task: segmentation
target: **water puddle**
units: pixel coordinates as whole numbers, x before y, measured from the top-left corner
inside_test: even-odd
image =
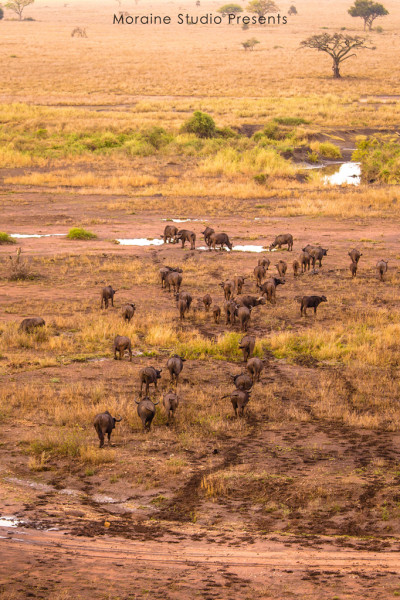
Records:
[[[182,223],[185,222],[197,222],[200,220],[198,219],[189,219],[191,218],[181,219],[182,218],[170,219],[164,218],[160,220],[166,222]]]
[[[158,239],[137,238],[133,239],[119,239],[115,240],[121,245],[132,246],[156,246],[163,245],[164,243],[163,239]]]
[[[337,165],[324,168],[324,173],[327,173],[324,178],[324,183],[332,185],[360,185],[361,181],[361,168],[360,163],[348,162],[340,165],[338,170]],[[327,172],[331,169],[331,175]]]
[[[12,232],[11,237],[18,239],[36,238],[51,237],[65,236],[68,234],[23,234],[13,233]]]
[[[23,522],[19,520],[16,517],[12,516],[0,516],[0,527],[8,527],[15,528]]]

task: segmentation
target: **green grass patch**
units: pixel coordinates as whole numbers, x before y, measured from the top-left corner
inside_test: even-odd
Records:
[[[71,240],[86,240],[93,239],[97,238],[97,235],[93,233],[82,228],[72,228],[68,233],[67,238]]]
[[[0,232],[0,245],[3,244],[15,244],[16,242],[16,240],[10,236],[10,235],[4,232]]]

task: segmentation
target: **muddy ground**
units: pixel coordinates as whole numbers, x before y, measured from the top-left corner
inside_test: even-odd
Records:
[[[28,440],[53,425],[36,416],[1,413],[0,474],[0,517],[14,516],[16,528],[6,521],[0,528],[0,598],[156,598],[181,599],[193,596],[206,599],[298,598],[307,599],[379,599],[400,596],[400,434],[395,430],[349,427],[335,419],[319,418],[307,389],[321,385],[321,374],[344,379],[352,390],[344,368],[310,360],[290,362],[265,352],[263,376],[242,427],[235,426],[232,413],[226,415],[227,428],[194,442],[184,437],[180,422],[170,428],[160,418],[147,437],[135,421],[124,424],[113,434],[115,461],[90,469],[79,460],[51,455],[43,471],[30,468]],[[188,261],[208,270],[208,275],[192,281],[191,290],[197,298],[209,291],[222,307],[223,300],[218,284],[225,274],[251,274],[260,254],[188,251],[173,245],[145,248],[115,245],[113,238],[158,237],[164,226],[162,219],[179,216],[159,213],[133,215],[101,208],[101,197],[19,191],[18,202],[3,194],[2,230],[12,233],[66,233],[71,226],[92,218],[101,221],[91,225],[99,239],[86,242],[70,241],[62,237],[27,238],[19,244],[40,277],[22,283],[7,280],[7,257],[16,252],[12,246],[1,246],[0,316],[5,324],[38,314],[50,322],[59,315],[119,314],[124,300],[134,299],[138,307],[136,318],[149,309],[165,313],[175,326],[214,339],[227,328],[223,320],[216,326],[208,316],[189,316],[188,323],[178,324],[175,303],[155,282],[128,285],[125,278],[114,309],[105,314],[99,312],[99,291],[106,282],[118,287],[122,278],[111,268],[115,262],[123,268],[135,257],[148,269],[167,264],[183,266]],[[252,319],[250,333],[263,338],[274,330],[311,328],[322,320],[329,327],[353,308],[344,298],[356,293],[359,302],[397,306],[398,226],[385,220],[340,221],[323,218],[255,218],[250,215],[208,219],[206,214],[184,215],[199,220],[181,225],[197,232],[199,245],[204,222],[233,234],[235,244],[269,245],[275,234],[290,231],[296,240],[293,256],[284,251],[265,255],[289,260],[287,283],[278,290],[278,305],[263,307],[259,317]],[[162,345],[153,356],[134,356],[132,363],[113,361],[110,348],[100,348],[95,358],[62,357],[57,364],[39,368],[34,361],[35,355],[45,359],[55,353],[45,349],[24,353],[2,346],[0,385],[45,390],[52,385],[62,390],[79,382],[89,390],[100,383],[119,394],[121,414],[138,394],[138,369],[149,364],[164,364],[170,352]],[[211,403],[221,402],[214,394],[230,389],[229,374],[243,368],[239,360],[193,360],[186,362],[180,386],[186,403],[195,402],[198,389],[204,387]],[[289,263],[309,241],[330,248],[321,270],[294,280]],[[297,297],[305,293],[326,293],[329,304],[321,306],[317,318],[301,319]],[[357,282],[350,281],[347,251],[356,246],[363,251]],[[390,260],[391,271],[386,284],[377,282],[374,263],[382,257]],[[275,413],[262,408],[262,401],[272,389]],[[98,445],[91,423],[82,423],[90,444]],[[256,293],[253,278],[245,284],[245,293]],[[161,382],[161,392],[169,388],[166,378]],[[162,460],[174,467],[165,472]],[[224,483],[233,472],[233,485]],[[107,407],[101,398],[98,407]]]

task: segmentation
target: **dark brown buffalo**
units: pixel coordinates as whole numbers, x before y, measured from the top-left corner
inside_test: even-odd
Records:
[[[100,443],[100,448],[104,447],[104,437],[106,433],[108,436],[108,444],[111,445],[111,441],[110,440],[112,432],[115,427],[116,422],[121,422],[122,418],[118,419],[111,416],[111,414],[107,411],[103,412],[105,413],[101,413],[96,416],[94,422],[94,426],[98,435]]]
[[[264,257],[258,260],[258,265],[261,266],[265,267],[265,268],[267,271],[269,267],[271,263],[271,261],[270,260]]]
[[[214,229],[210,227],[206,227],[206,229],[202,232],[201,232],[204,237],[204,238],[206,245],[210,247],[210,236],[215,233],[215,231]]]
[[[210,246],[211,247],[215,250],[216,250],[216,246],[220,246],[220,250],[224,250],[223,249],[225,245],[230,250],[232,250],[232,245],[227,234],[225,233],[214,233],[209,236]]]
[[[288,247],[288,251],[292,251],[293,249],[293,236],[290,234],[281,234],[276,237],[274,241],[270,246],[269,249],[271,250],[277,247],[281,250],[282,245],[287,245]]]
[[[104,308],[107,309],[109,304],[109,300],[110,301],[113,308],[114,306],[113,300],[115,293],[119,290],[114,290],[111,286],[107,286],[102,289],[101,296],[101,308],[103,308],[103,304],[104,304]]]
[[[306,270],[310,270],[311,261],[311,257],[309,253],[306,251],[302,251],[302,252],[299,256],[299,262],[301,266],[301,270],[303,274]]]
[[[122,313],[123,319],[126,321],[130,322],[134,315],[136,308],[135,303],[127,303],[123,308]]]
[[[21,323],[18,330],[28,333],[32,332],[35,329],[39,327],[44,327],[45,325],[45,321],[43,318],[39,317],[34,317],[30,318],[25,318]]]
[[[280,259],[276,265],[278,273],[280,277],[285,277],[285,276],[287,269],[287,264],[285,261],[281,260]]]
[[[225,301],[224,309],[225,307],[226,320],[226,324],[232,323],[230,324],[235,324],[238,308],[236,303],[234,300],[230,300],[226,302]]]
[[[164,243],[175,243],[176,241],[176,236],[178,232],[178,228],[176,226],[172,225],[166,225],[164,231],[163,235],[160,236],[164,239]]]
[[[313,308],[314,310],[314,314],[316,314],[319,304],[323,302],[327,302],[327,298],[323,295],[324,296],[318,296],[312,295],[314,296],[304,296],[301,301],[301,315],[302,315],[306,316],[306,312],[307,308]]]
[[[226,281],[219,284],[223,289],[224,293],[225,300],[229,300],[233,297],[235,290],[235,284],[233,280],[226,280]]]
[[[360,258],[362,255],[362,253],[358,250],[356,249],[352,249],[348,254],[351,259],[352,262],[357,263],[358,263]]]
[[[242,276],[235,276],[234,278],[234,282],[238,296],[239,295],[243,292],[242,291],[245,281],[246,277]]]
[[[251,312],[252,308],[249,308],[245,306],[240,306],[239,308],[236,304],[237,312],[237,314],[241,330],[241,331],[245,332],[247,331],[251,316]]]
[[[260,379],[260,376],[264,366],[262,361],[261,359],[257,357],[253,357],[247,361],[246,367],[250,374],[252,378],[254,384],[257,380],[259,383]]]
[[[175,412],[179,405],[179,396],[171,390],[165,394],[163,398],[163,405],[167,416],[168,424],[171,418],[175,416]]]
[[[165,286],[165,282],[167,275],[171,272],[173,272],[182,273],[182,269],[178,268],[172,268],[168,266],[162,266],[159,271],[161,280],[161,287],[164,288]]]
[[[250,376],[246,373],[242,373],[238,375],[231,375],[234,384],[236,388],[244,391],[248,391],[252,388],[253,382]]]
[[[221,314],[221,308],[218,306],[214,306],[213,311],[213,315],[215,323],[218,324],[220,320]]]
[[[276,304],[276,289],[278,285],[283,285],[286,283],[283,279],[275,277],[271,277],[270,279],[265,282],[260,286],[258,286],[264,296],[265,295],[267,298],[267,300],[273,304]]]
[[[184,248],[186,242],[190,243],[191,246],[191,250],[195,250],[195,247],[196,235],[194,232],[187,230],[179,230],[177,234],[175,239],[178,240],[176,241],[181,240],[182,244],[182,248]]]
[[[254,275],[256,279],[256,285],[261,285],[262,281],[265,277],[267,272],[265,267],[262,265],[257,265],[254,269]]]
[[[254,351],[256,341],[255,337],[251,336],[244,336],[239,344],[239,348],[243,351],[244,362],[248,362],[247,361],[252,355]]]
[[[206,312],[208,312],[212,304],[212,298],[210,294],[206,294],[202,299]]]
[[[148,396],[150,384],[154,384],[156,390],[157,388],[157,379],[161,379],[161,375],[162,369],[158,370],[152,367],[146,367],[141,370],[139,374],[140,382],[140,397],[142,394],[142,388],[145,383],[145,392],[146,396]]]
[[[172,284],[173,288],[174,293],[179,293],[180,288],[182,281],[182,274],[178,272],[172,271],[166,275],[165,280],[165,286],[169,293],[171,290],[171,286]]]
[[[388,261],[384,260],[379,260],[381,261],[378,261],[376,266],[380,281],[384,281],[384,274],[387,272],[388,268]]]
[[[152,421],[155,415],[155,408],[160,402],[154,403],[147,396],[139,401],[135,400],[137,407],[137,411],[138,415],[142,422],[143,428],[146,433],[150,431]]]
[[[235,417],[244,415],[244,410],[246,406],[250,400],[250,391],[245,391],[237,389],[228,395],[222,398],[226,398],[230,397],[235,414]]]
[[[119,354],[119,360],[123,360],[122,359],[126,350],[128,350],[129,356],[129,360],[132,361],[132,356],[131,341],[128,337],[124,336],[119,336],[119,335],[115,337],[113,345],[114,359],[117,360],[117,351]]]
[[[175,354],[167,360],[167,367],[170,373],[171,383],[177,384],[179,376],[183,368],[183,363],[187,360]]]
[[[266,299],[262,296],[259,297],[246,295],[248,296],[240,296],[242,297],[236,299],[235,301],[238,306],[245,306],[248,308],[253,308],[260,305],[265,305],[266,303]]]

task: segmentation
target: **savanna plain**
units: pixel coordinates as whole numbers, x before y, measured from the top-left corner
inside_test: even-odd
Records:
[[[380,600],[400,596],[400,406],[399,402],[400,302],[399,294],[400,138],[400,7],[397,0],[386,0],[389,15],[364,34],[361,20],[350,17],[348,1],[302,0],[286,26],[134,26],[112,25],[112,16],[122,10],[135,14],[217,13],[220,2],[189,3],[67,2],[37,0],[24,11],[33,21],[16,21],[8,10],[0,24],[0,207],[0,599],[210,599]],[[271,261],[266,277],[277,276],[277,260],[288,262],[285,283],[277,287],[276,300],[253,308],[247,333],[225,321],[222,281],[246,276],[242,295],[260,296],[253,270],[263,257]],[[302,40],[321,32],[366,36],[370,47],[342,64],[342,79],[333,80],[329,56],[299,47]],[[254,383],[244,416],[236,418],[228,395],[235,389],[231,376],[247,370],[239,344],[245,333],[256,338],[254,356],[264,361],[260,381]],[[162,371],[157,390],[149,389],[157,408],[150,432],[144,432],[137,411],[140,370],[151,365]],[[182,270],[182,289],[193,296],[192,307],[181,321],[174,294],[161,287],[159,269],[166,265]],[[181,401],[173,419],[168,421],[161,399],[172,388],[165,363],[175,353],[186,359],[176,389]],[[196,244],[125,245],[117,240],[159,241],[167,224],[196,232]],[[321,265],[295,276],[291,265],[308,243],[328,249]],[[325,174],[352,160],[361,164],[360,184],[330,185]],[[249,246],[248,251],[208,250],[201,233],[206,226],[228,234],[234,247]],[[108,446],[101,448],[93,424],[96,415],[107,410],[119,419]],[[113,342],[116,334],[131,338],[133,357],[114,361]],[[301,317],[299,300],[306,295],[325,295],[328,301]],[[294,249],[269,249],[277,234],[292,233]],[[47,324],[30,333],[19,329],[25,317],[42,317]],[[116,290],[113,307],[100,308],[101,290],[111,284]],[[355,247],[362,253],[355,278],[351,276],[348,252]],[[137,306],[131,322],[123,320],[122,309],[130,301]],[[375,266],[378,260],[389,261],[381,282]],[[241,44],[254,36],[260,43],[247,52]],[[87,37],[71,37],[74,27],[85,28]],[[208,313],[201,300],[207,293],[213,298]],[[214,323],[212,309],[221,306],[221,321]],[[279,3],[281,14],[287,14],[290,2]]]

